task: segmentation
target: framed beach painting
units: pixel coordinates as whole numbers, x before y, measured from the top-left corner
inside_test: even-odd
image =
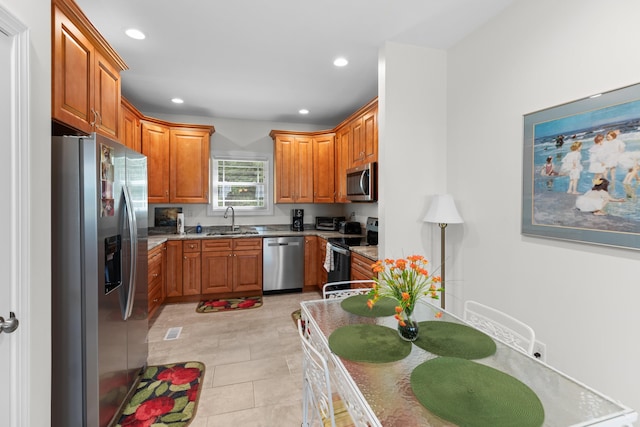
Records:
[[[637,84],[524,115],[523,189],[522,206],[522,234],[626,248],[640,249],[640,199],[639,195],[640,169],[640,84]]]

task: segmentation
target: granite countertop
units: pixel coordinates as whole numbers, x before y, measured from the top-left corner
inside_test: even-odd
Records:
[[[316,236],[327,239],[334,237],[345,237],[345,235],[335,231],[326,231],[309,228],[299,232],[290,230],[288,226],[275,226],[240,226],[241,230],[250,230],[252,233],[227,235],[221,234],[208,235],[212,231],[220,230],[220,228],[204,227],[203,233],[195,233],[195,227],[188,227],[185,234],[179,235],[169,229],[153,228],[149,228],[148,247],[148,251],[169,240],[210,239],[232,238],[271,237],[302,236]],[[377,246],[356,246],[350,248],[350,250],[373,260],[377,260]],[[347,235],[350,237],[364,237],[364,235]]]

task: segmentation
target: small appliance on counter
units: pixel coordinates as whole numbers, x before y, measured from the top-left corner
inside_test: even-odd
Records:
[[[327,217],[319,216],[316,217],[315,226],[316,230],[331,231],[338,231],[341,222],[345,221],[345,217]]]
[[[302,209],[291,209],[291,230],[294,231],[304,231],[304,210]]]
[[[339,227],[339,232],[342,234],[361,234],[362,230],[361,228],[361,224],[359,222],[349,221],[341,221]]]

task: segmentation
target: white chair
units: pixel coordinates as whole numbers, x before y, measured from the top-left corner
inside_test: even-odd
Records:
[[[342,298],[350,296],[359,295],[368,293],[376,282],[373,280],[354,280],[352,281],[348,281],[328,282],[323,285],[323,299]],[[350,288],[331,290],[334,286],[342,286],[350,284]],[[364,284],[369,285],[366,287],[351,287],[353,284],[358,285]]]
[[[320,422],[323,426],[340,427],[355,426],[343,402],[337,393],[333,395],[327,361],[312,345],[308,337],[308,330],[303,329],[301,322],[298,318],[298,328],[303,350],[303,418],[302,427],[310,427]]]
[[[464,320],[472,326],[525,353],[532,356],[535,342],[535,332],[530,326],[509,315],[498,310],[475,301],[466,300],[464,307]]]

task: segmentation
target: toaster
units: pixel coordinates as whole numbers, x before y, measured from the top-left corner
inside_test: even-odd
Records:
[[[361,234],[361,225],[359,222],[347,221],[341,221],[340,224],[339,228],[339,232],[343,234]]]
[[[339,231],[339,224],[345,220],[345,217],[327,217],[317,216],[316,221],[315,227],[317,230],[334,231]]]

